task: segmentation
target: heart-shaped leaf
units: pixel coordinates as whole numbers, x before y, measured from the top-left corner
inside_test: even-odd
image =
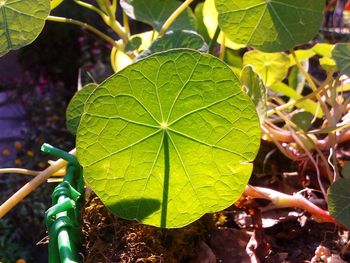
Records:
[[[171,49],[180,48],[187,48],[197,50],[203,52],[208,52],[208,46],[202,36],[198,35],[195,31],[181,30],[177,30],[175,31],[169,31],[163,36],[155,40],[148,49],[147,49],[138,56],[138,60],[139,59],[152,55],[151,54]]]
[[[242,1],[228,0],[215,0],[216,5],[219,15],[219,24],[221,28],[228,37],[235,42],[252,46],[262,51],[269,52],[285,51],[297,45],[305,43],[312,39],[317,33],[322,22],[323,16],[324,0],[246,0]]]
[[[335,45],[332,51],[332,57],[335,61],[337,66],[342,74],[344,74],[348,76],[350,76],[350,44],[344,43],[339,43]]]
[[[85,86],[74,95],[69,104],[66,110],[66,124],[67,128],[71,133],[75,135],[80,122],[84,107],[84,105],[89,97],[97,86],[97,84],[92,83]]]
[[[244,65],[251,65],[254,69],[256,73],[258,73],[261,78],[266,86],[270,86],[278,82],[283,80],[287,75],[290,64],[290,60],[286,54],[282,53],[266,53],[255,50],[244,53],[243,61]]]
[[[206,213],[221,210],[229,206],[240,197],[249,179],[252,169],[251,162],[256,156],[260,141],[259,121],[254,105],[247,95],[242,91],[239,80],[227,65],[213,56],[185,49],[180,49],[155,54],[131,65],[109,78],[94,91],[85,105],[77,136],[77,155],[84,168],[84,175],[89,184],[105,204],[118,216],[128,219],[135,219],[147,224],[170,228],[181,227],[194,221]]]
[[[181,5],[181,1],[171,0],[162,0],[161,2],[158,0],[120,0],[120,4],[127,15],[131,18],[138,21],[143,22],[150,25],[159,32],[163,25],[172,13]],[[181,14],[180,15],[169,28],[171,30],[183,30],[181,29],[194,30],[195,28],[195,18],[191,9],[187,7],[186,11]]]
[[[17,49],[29,44],[35,40],[44,27],[45,21],[50,11],[50,0],[0,0],[0,56],[5,55],[9,50]]]
[[[350,179],[340,179],[333,183],[330,187],[328,193],[328,206],[330,214],[339,222],[350,229],[350,208],[349,210],[350,204]]]

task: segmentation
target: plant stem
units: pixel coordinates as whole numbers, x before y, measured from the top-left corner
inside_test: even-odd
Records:
[[[195,0],[186,0],[185,2],[181,4],[181,6],[174,11],[166,21],[159,32],[159,36],[161,36],[165,34],[165,33],[171,25],[182,12],[186,10],[186,8]]]
[[[129,21],[128,17],[124,11],[123,12],[123,25],[125,30],[126,36],[127,34],[129,38],[130,35],[130,30]]]
[[[216,29],[216,30],[213,37],[210,42],[209,45],[209,53],[212,54],[213,54],[213,52],[215,48],[216,43],[221,31],[219,25]]]
[[[100,15],[103,19],[108,17],[106,15],[102,10],[101,10],[93,5],[79,0],[74,0],[75,3],[81,6],[91,10],[95,12]]]
[[[28,195],[32,192],[38,187],[42,184],[51,176],[63,168],[67,165],[66,161],[62,159],[59,159],[55,162],[49,167],[41,172],[33,179],[25,185],[14,194],[6,201],[0,206],[0,219],[6,215],[9,211],[19,203]],[[76,153],[76,149],[72,149],[69,153],[73,155],[77,154]]]
[[[226,47],[225,43],[226,45],[226,38],[225,34],[222,34],[222,39],[220,48],[220,52],[219,56],[220,60],[224,60],[225,56]]]
[[[3,168],[5,169],[0,169],[0,174],[10,173],[19,174],[27,175],[36,176],[40,173],[39,171],[35,171],[31,170],[16,168]]]
[[[66,23],[76,25],[84,28],[92,32],[104,40],[109,43],[113,46],[117,47],[118,49],[120,48],[117,42],[107,35],[100,31],[94,27],[84,22],[69,18],[53,16],[48,16],[47,20],[62,23]]]
[[[288,195],[271,189],[261,187],[257,187],[249,185],[247,185],[245,189],[244,194],[245,195],[252,198],[258,198],[270,200],[274,205],[282,207],[294,207],[302,209],[310,213],[315,220],[322,222],[329,222],[334,223],[342,227],[342,225],[332,218],[328,212],[320,208],[299,194],[292,195]]]

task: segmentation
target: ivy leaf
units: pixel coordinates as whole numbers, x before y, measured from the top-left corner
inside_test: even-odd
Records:
[[[348,76],[350,76],[350,45],[346,43],[339,43],[335,45],[332,51],[332,57],[335,61],[337,66],[342,74],[344,74]]]
[[[74,95],[69,104],[66,110],[66,125],[68,130],[74,135],[75,135],[80,122],[84,107],[84,105],[89,97],[96,88],[97,84],[92,83],[85,86]]]
[[[92,188],[111,211],[124,219],[136,219],[146,224],[169,228],[182,227],[196,220],[206,213],[221,210],[229,206],[240,197],[249,179],[252,169],[252,161],[256,156],[260,141],[259,120],[254,106],[249,98],[241,89],[239,80],[227,65],[213,56],[186,49],[178,49],[155,54],[131,65],[109,78],[95,90],[86,103],[77,136],[77,156],[84,169],[84,176]],[[128,206],[120,205],[128,202]]]
[[[0,0],[0,56],[2,56],[11,50],[20,48],[34,41],[43,29],[46,19],[50,12],[50,0]]]
[[[158,0],[120,0],[120,4],[127,15],[131,18],[138,21],[143,22],[150,25],[159,32],[163,25],[169,17],[181,4],[181,2],[174,0],[162,0],[161,2]],[[191,9],[187,7],[186,11],[181,14],[180,15],[169,28],[171,30],[180,30],[182,29],[195,30],[196,26],[195,18]]]
[[[350,201],[350,179],[340,179],[333,183],[330,187],[328,191],[328,206],[330,214],[339,222],[350,229],[350,211],[349,207]]]
[[[263,123],[266,118],[267,108],[267,92],[265,86],[264,86],[262,81],[257,73],[255,73],[252,67],[248,65],[244,67],[241,73],[241,81],[242,85],[246,88],[248,92],[247,93],[254,103],[260,119],[260,123]]]
[[[147,49],[138,56],[138,60],[139,59],[152,55],[151,54],[171,49],[180,48],[188,48],[200,51],[201,52],[208,52],[208,46],[202,36],[193,31],[183,30],[178,30],[176,31],[169,31],[163,36],[155,40],[148,49]]]
[[[252,65],[254,69],[259,75],[263,81],[266,86],[270,86],[274,84],[283,80],[287,75],[290,64],[289,58],[286,54],[282,53],[266,53],[255,50],[251,51],[245,53],[243,59],[244,65]]]
[[[317,34],[323,19],[323,9],[325,4],[325,0],[260,0],[238,1],[215,0],[216,5],[219,15],[219,24],[224,33],[232,40],[237,43],[249,45],[262,51],[269,52],[275,52],[288,50],[293,47],[308,42]]]

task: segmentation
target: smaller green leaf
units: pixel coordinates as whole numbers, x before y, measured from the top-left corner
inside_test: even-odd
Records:
[[[332,57],[335,61],[337,66],[342,74],[344,74],[348,76],[350,76],[350,44],[344,43],[340,43],[336,44],[332,51]]]
[[[127,43],[125,47],[125,51],[128,52],[136,50],[141,46],[142,42],[142,41],[141,37],[137,36],[132,38],[131,38],[128,43]]]
[[[50,12],[50,0],[0,0],[0,57],[11,50],[17,49],[32,43],[37,37],[43,29],[46,19]]]
[[[66,125],[68,130],[74,135],[76,134],[84,108],[85,103],[96,88],[97,84],[92,83],[85,86],[74,95],[69,104],[66,110]]]
[[[123,9],[128,16],[133,19],[150,25],[159,32],[163,25],[172,13],[181,5],[181,1],[171,0],[161,0],[161,4],[159,0],[121,0],[120,4]],[[170,27],[169,30],[179,30],[184,29],[191,30],[195,30],[196,26],[195,18],[191,9],[187,8],[185,12],[181,13]]]
[[[314,115],[309,112],[305,111],[306,112],[300,112],[293,115],[291,119],[298,127],[305,131],[308,131],[312,124],[312,121],[314,117]]]
[[[255,50],[244,53],[243,62],[244,65],[252,65],[256,73],[258,73],[263,82],[266,86],[270,86],[274,84],[283,80],[287,75],[290,63],[290,61],[287,55],[283,53],[266,53]]]
[[[327,57],[323,57],[319,59],[319,62],[323,69],[327,71],[334,70],[338,69],[337,68],[336,62],[331,58]]]
[[[196,18],[197,22],[197,31],[205,40],[205,41],[209,43],[210,41],[210,37],[208,33],[208,31],[204,23],[204,19],[203,12],[204,3],[199,3],[195,8],[194,14]]]
[[[328,191],[328,205],[329,211],[333,218],[347,227],[350,228],[350,205],[349,207],[350,201],[350,179],[340,179],[333,183],[330,187]]]
[[[263,123],[266,118],[267,108],[267,92],[265,87],[263,83],[258,74],[254,71],[252,67],[248,65],[244,67],[241,73],[241,82],[243,86],[247,89],[247,93],[252,100],[255,106],[259,116],[260,122],[261,123]]]
[[[316,52],[312,49],[308,49],[306,50],[299,50],[295,51],[296,56],[298,60],[298,61],[302,62],[311,58],[316,55]],[[292,66],[296,65],[296,63],[294,58],[291,53],[289,56],[290,60],[290,66]]]
[[[198,35],[195,31],[181,30],[176,31],[169,31],[163,36],[157,39],[152,43],[150,47],[141,53],[137,58],[137,60],[144,58],[151,55],[155,53],[164,51],[177,48],[187,48],[195,50],[202,52],[208,52],[208,47],[204,40],[202,36]]]
[[[342,169],[342,174],[344,178],[349,179],[350,179],[350,161],[346,161],[344,164],[344,165]]]
[[[218,13],[216,9],[214,0],[207,0],[204,2],[203,9],[203,20],[209,34],[210,38],[214,38],[215,32],[219,25],[218,24]],[[236,50],[246,47],[246,45],[239,44],[235,43],[232,41],[226,36],[225,46],[231,49]],[[222,31],[218,36],[217,43],[222,44],[223,35]]]
[[[322,57],[331,57],[332,55],[332,50],[334,46],[335,45],[324,43],[319,43],[314,46],[313,46],[312,50],[318,55]]]
[[[274,91],[282,94],[294,100],[297,100],[303,97],[292,88],[285,84],[281,82],[280,83],[276,83],[268,88]],[[323,117],[323,112],[321,108],[320,108],[318,104],[311,100],[306,100],[304,101],[296,104],[295,106],[299,108],[309,112],[313,114],[313,115],[317,114],[318,119]]]
[[[51,0],[50,5],[51,10],[52,10],[59,6],[64,0]]]

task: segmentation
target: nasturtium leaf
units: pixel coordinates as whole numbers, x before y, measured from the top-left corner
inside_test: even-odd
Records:
[[[213,38],[218,27],[218,13],[216,9],[214,0],[207,0],[204,2],[203,9],[203,21],[207,29],[210,38]],[[226,38],[225,42],[225,46],[231,48],[229,49],[237,50],[246,47],[246,45],[239,44],[235,43],[228,38],[230,37],[225,36]],[[223,37],[223,33],[221,31],[217,39],[218,44],[222,44]]]
[[[159,52],[177,48],[187,48],[197,50],[203,52],[208,52],[208,46],[202,36],[198,35],[195,31],[181,30],[177,30],[175,31],[168,31],[165,35],[158,38],[154,41],[149,48],[145,50],[139,55],[137,59],[140,59],[151,55],[152,54]]]
[[[131,38],[127,43],[125,47],[125,51],[128,52],[136,50],[141,46],[142,42],[142,38],[138,36]]]
[[[120,4],[127,15],[131,18],[138,21],[143,22],[150,25],[159,32],[163,25],[169,17],[181,4],[181,2],[176,0],[161,0],[163,1],[155,0],[120,0]],[[196,26],[196,23],[194,15],[191,9],[187,8],[172,24],[169,29],[172,30],[180,30],[184,29],[191,30],[195,30]]]
[[[84,106],[85,103],[97,86],[97,84],[92,83],[85,86],[80,90],[76,92],[76,93],[71,100],[66,110],[66,125],[68,130],[74,135],[75,135],[80,122],[81,117],[83,112]]]
[[[248,45],[265,52],[274,52],[287,50],[297,45],[305,43],[312,39],[317,33],[321,25],[323,18],[323,9],[325,4],[325,0],[242,0],[238,1],[232,0],[214,0],[219,14],[219,23],[220,27],[229,38],[235,42]]]
[[[333,183],[330,187],[328,191],[328,209],[333,218],[347,227],[350,228],[350,211],[349,207],[350,203],[350,179],[340,179]]]
[[[124,219],[136,219],[146,224],[170,228],[181,227],[194,221],[206,213],[221,210],[229,206],[240,197],[249,179],[252,169],[252,161],[256,156],[260,141],[259,121],[254,105],[246,94],[242,91],[239,80],[227,65],[213,56],[186,49],[179,49],[154,54],[129,66],[108,79],[95,90],[86,103],[77,136],[77,155],[84,169],[84,176],[92,188],[111,211]]]
[[[341,73],[346,75],[349,76],[350,76],[350,44],[344,43],[339,43],[335,45],[332,51],[332,57],[335,61],[337,66]]]
[[[248,96],[250,97],[255,105],[257,111],[260,119],[260,122],[263,123],[266,118],[267,108],[267,92],[265,86],[264,86],[262,81],[257,73],[255,73],[253,68],[249,65],[244,67],[241,73],[241,82],[244,87],[247,91]]]
[[[266,86],[270,86],[274,84],[283,80],[287,75],[290,63],[290,61],[287,55],[283,53],[266,53],[255,50],[244,53],[243,61],[244,65],[251,65],[256,73],[258,73],[261,78]]]
[[[312,50],[318,55],[322,57],[332,57],[332,50],[334,46],[333,44],[323,43],[318,43],[312,47]]]
[[[299,50],[295,51],[295,54],[299,62],[302,62],[307,60],[311,58],[316,55],[316,52],[312,49],[307,49],[305,50]],[[296,62],[292,54],[289,55],[290,61],[290,66],[292,66],[296,65]]]
[[[294,100],[302,99],[302,95],[300,94],[294,89],[282,82],[272,84],[269,88],[274,91],[282,94]],[[319,105],[315,102],[309,99],[304,101],[303,101],[296,104],[295,106],[311,113],[319,118],[323,118],[323,112]]]
[[[29,44],[35,40],[44,27],[45,21],[50,12],[50,0],[0,0],[0,56],[5,55],[9,50],[17,49]]]
[[[59,6],[64,0],[51,0],[50,5],[51,10],[52,10]]]
[[[344,178],[349,179],[350,179],[350,161],[346,161],[344,164],[344,165],[342,169],[342,174]]]
[[[314,115],[309,112],[305,111],[303,112],[299,112],[293,115],[291,119],[291,121],[295,123],[298,127],[305,131],[308,131],[312,124],[312,121],[314,117]]]

